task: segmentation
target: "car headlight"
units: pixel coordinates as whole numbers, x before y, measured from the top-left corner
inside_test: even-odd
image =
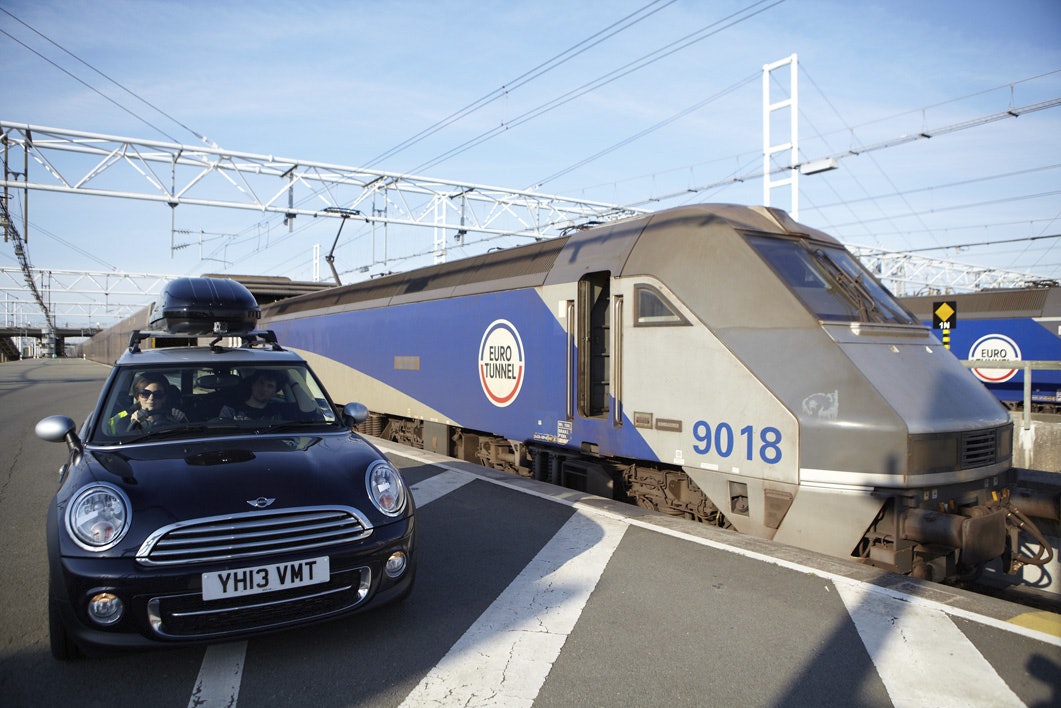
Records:
[[[369,496],[376,507],[383,513],[389,516],[397,516],[404,510],[406,503],[406,487],[400,474],[387,460],[377,460],[369,465],[366,475],[366,480]]]
[[[81,548],[91,551],[102,551],[113,547],[123,538],[131,523],[131,508],[128,499],[120,489],[109,484],[97,483],[85,487],[76,494],[67,507],[66,524],[69,535]]]

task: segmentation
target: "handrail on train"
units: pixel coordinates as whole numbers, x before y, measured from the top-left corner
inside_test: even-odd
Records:
[[[961,364],[971,369],[1023,369],[1024,373],[1023,388],[1023,426],[1025,430],[1030,429],[1031,425],[1030,417],[1031,413],[1032,370],[1061,370],[1061,361],[1041,360],[963,360]]]

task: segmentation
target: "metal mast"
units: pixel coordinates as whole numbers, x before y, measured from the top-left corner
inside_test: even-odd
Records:
[[[23,239],[17,228],[11,219],[7,206],[7,200],[8,196],[5,189],[4,199],[0,200],[0,223],[3,227],[5,236],[5,242],[10,240],[14,241],[14,251],[19,262],[26,285],[31,292],[44,317],[46,323],[47,341],[54,346],[55,339],[55,325],[54,318],[44,298],[33,277],[33,271]]]
[[[799,192],[798,97],[798,59],[795,53],[783,59],[763,66],[762,100],[763,106],[763,181],[764,191],[763,204],[770,207],[772,190],[779,187],[789,186],[790,202],[789,212],[794,219],[799,219],[798,196]],[[775,102],[770,99],[774,72],[788,66],[788,96]],[[779,129],[779,142],[775,143],[773,113],[788,109],[788,133]],[[775,157],[787,152],[789,156],[787,165],[774,166]],[[775,179],[779,166],[786,175]]]

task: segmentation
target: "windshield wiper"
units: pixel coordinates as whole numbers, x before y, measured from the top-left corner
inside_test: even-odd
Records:
[[[876,300],[866,289],[859,277],[854,277],[829,258],[821,247],[812,251],[815,258],[826,270],[839,287],[858,310],[861,321],[883,323],[886,319]]]
[[[119,440],[120,444],[128,444],[142,442],[148,440],[163,440],[209,433],[244,431],[249,429],[245,426],[227,424],[223,425],[209,424],[196,424],[171,427],[149,431],[133,438]]]
[[[189,426],[169,427],[161,429],[149,431],[138,436],[129,439],[121,440],[121,444],[130,444],[152,439],[165,439],[182,436],[199,432],[203,432],[208,429],[207,426],[201,425]]]

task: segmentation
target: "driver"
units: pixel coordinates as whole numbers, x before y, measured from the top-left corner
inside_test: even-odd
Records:
[[[134,383],[134,403],[131,409],[120,412],[108,421],[108,429],[111,434],[130,431],[139,431],[148,432],[159,427],[189,422],[184,412],[171,406],[167,400],[169,385],[163,375],[149,372],[139,376]]]

